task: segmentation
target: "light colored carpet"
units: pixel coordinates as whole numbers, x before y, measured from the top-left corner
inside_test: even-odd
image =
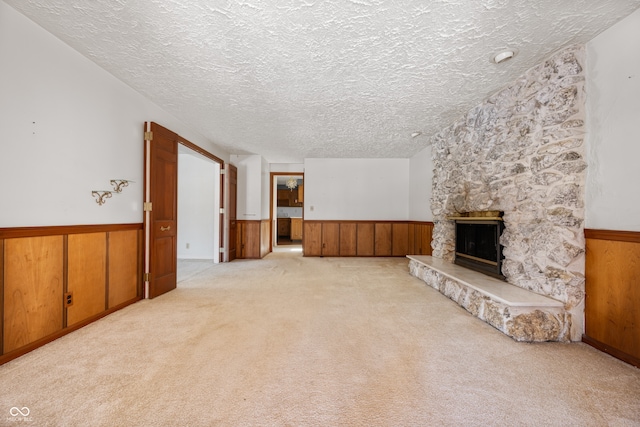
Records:
[[[569,344],[553,343],[529,344],[515,342],[467,312],[408,273],[406,258],[303,258],[297,253],[272,253],[262,260],[241,260],[225,264],[185,267],[178,289],[156,299],[142,301],[0,367],[0,425],[105,426],[409,426],[445,425],[618,426],[640,425],[640,370],[580,343]],[[8,410],[13,407],[29,407],[29,421],[12,420]]]

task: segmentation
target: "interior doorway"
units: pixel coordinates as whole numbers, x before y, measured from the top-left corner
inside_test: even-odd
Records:
[[[272,233],[271,237],[273,250],[284,249],[295,251],[302,251],[302,235],[304,211],[304,173],[300,172],[271,172],[271,207]]]
[[[175,289],[177,285],[178,233],[178,170],[179,152],[195,158],[201,163],[203,158],[213,161],[199,164],[204,168],[210,170],[214,177],[207,173],[215,188],[210,197],[213,207],[207,215],[212,217],[214,222],[211,227],[214,231],[208,239],[213,248],[213,255],[210,246],[207,258],[211,258],[208,262],[214,263],[225,260],[224,243],[227,239],[225,227],[225,181],[220,169],[225,166],[223,160],[154,122],[144,122],[144,244],[143,248],[144,266],[144,298],[153,298]],[[190,210],[198,209],[203,195],[198,191],[190,198],[196,207],[182,208],[182,215],[188,214]],[[191,250],[191,241],[183,242],[179,247],[187,249],[187,242]],[[182,194],[189,190],[181,189]],[[190,168],[182,166],[183,171]],[[214,235],[216,228],[218,237]]]
[[[180,281],[220,261],[220,222],[217,217],[221,207],[220,188],[221,181],[220,164],[181,144],[178,144],[178,206],[177,249],[178,287]]]

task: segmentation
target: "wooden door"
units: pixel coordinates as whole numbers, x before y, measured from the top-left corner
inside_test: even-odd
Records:
[[[226,165],[227,174],[229,181],[229,204],[228,208],[229,226],[229,234],[228,255],[229,253],[228,261],[232,261],[238,257],[237,251],[238,229],[237,222],[237,168],[230,164]]]
[[[145,123],[147,132],[152,132],[145,134],[145,156],[147,160],[145,164],[149,169],[145,174],[145,185],[148,197],[146,201],[151,203],[151,209],[145,217],[145,228],[149,238],[149,245],[147,257],[148,266],[149,298],[153,298],[176,288],[177,278],[177,162],[178,135],[155,123]]]

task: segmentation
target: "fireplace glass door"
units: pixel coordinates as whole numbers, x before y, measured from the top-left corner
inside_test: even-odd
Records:
[[[466,220],[462,221],[456,221],[456,250],[455,263],[498,278],[505,279],[501,272],[501,266],[503,258],[502,253],[502,247],[499,242],[500,236],[503,230],[503,222],[495,220]]]

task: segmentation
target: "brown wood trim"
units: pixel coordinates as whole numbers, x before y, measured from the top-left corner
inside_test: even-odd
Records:
[[[414,224],[429,225],[434,226],[434,222],[430,221],[407,221],[408,224]]]
[[[584,229],[585,238],[590,239],[606,240],[615,241],[620,241],[636,243],[640,243],[640,232],[632,231],[604,230],[596,229]]]
[[[211,153],[195,144],[184,139],[180,137],[177,142],[186,147],[214,161],[224,167],[225,161]]]
[[[137,295],[139,298],[143,298],[144,292],[144,231],[139,229],[137,234],[138,240],[138,264],[137,262],[138,269],[137,274],[138,280]]]
[[[143,223],[132,223],[130,224],[107,224],[85,225],[48,226],[34,227],[0,228],[0,239],[46,236],[57,235],[80,234],[85,233],[103,232],[133,230],[143,229]]]
[[[125,307],[141,300],[141,296],[121,304],[87,319],[72,326],[61,330],[8,353],[0,356],[0,365],[4,364],[55,340],[61,337],[77,330],[108,315]]]
[[[582,341],[587,344],[614,357],[639,368],[640,368],[640,359],[616,349],[590,337],[586,335],[582,335]]]
[[[110,242],[110,233],[106,233],[105,238],[105,276],[104,274],[105,287],[104,310],[108,310],[109,306],[109,291],[110,287],[109,276],[110,258],[109,254]],[[137,268],[139,268],[139,264],[137,264]],[[138,276],[136,270],[136,278]]]
[[[62,292],[63,296],[62,319],[62,330],[68,326],[68,308],[64,301],[64,296],[68,291],[68,282],[69,284],[68,275],[69,277],[68,268],[68,259],[69,261],[68,252],[69,247],[68,242],[68,235],[63,235],[63,253],[62,251],[63,258],[63,263],[62,267],[63,271],[63,281],[62,286],[63,290]]]

